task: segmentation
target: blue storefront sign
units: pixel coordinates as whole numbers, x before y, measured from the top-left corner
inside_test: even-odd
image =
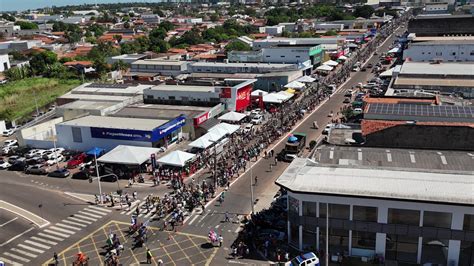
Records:
[[[119,129],[105,128],[91,127],[91,136],[94,138],[115,139],[120,140],[136,141],[151,142],[155,142],[170,134],[185,125],[186,121],[185,116],[180,116],[156,128],[151,131],[135,130],[127,129]]]

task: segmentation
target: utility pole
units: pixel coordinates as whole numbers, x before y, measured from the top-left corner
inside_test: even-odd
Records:
[[[98,183],[99,191],[99,195],[100,203],[103,204],[103,200],[101,186],[100,177],[98,167],[97,160],[97,156],[96,151],[94,151],[94,155],[95,163],[96,172]],[[118,183],[118,179],[117,177],[117,181]]]
[[[254,214],[254,196],[253,185],[252,178],[253,180],[252,163],[252,159],[251,157],[249,162],[250,172],[250,184],[251,200],[251,214]]]
[[[328,245],[329,239],[329,206],[327,202],[326,205],[326,245],[325,250],[326,248],[325,257],[325,265],[328,266],[329,264],[329,243]]]

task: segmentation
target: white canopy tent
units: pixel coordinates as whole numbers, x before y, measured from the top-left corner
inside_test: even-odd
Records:
[[[313,78],[309,76],[303,76],[298,79],[296,80],[299,82],[306,83],[310,83],[315,81],[316,79]]]
[[[326,71],[330,71],[333,70],[333,67],[332,67],[328,65],[322,65],[318,67],[317,66],[316,70]]]
[[[338,57],[338,59],[342,60],[346,60],[349,58],[343,55],[342,55]]]
[[[262,95],[263,96],[268,94],[268,92],[261,90],[255,90],[251,92],[251,96],[260,96],[261,93]]]
[[[214,143],[210,141],[208,137],[204,137],[206,136],[204,135],[189,144],[188,145],[188,146],[198,148],[205,149],[212,145]]]
[[[164,156],[158,159],[157,161],[159,164],[175,166],[181,167],[185,166],[187,162],[195,157],[195,154],[185,152],[177,150],[175,150]]]
[[[391,68],[381,73],[380,74],[379,76],[382,77],[392,77],[394,69],[395,68]]]
[[[284,98],[283,97],[284,101],[285,101],[293,97],[295,95],[286,91],[279,91],[281,92],[276,93],[282,95]]]
[[[232,134],[238,130],[239,130],[240,126],[236,125],[234,125],[226,123],[219,123],[210,129],[209,132],[214,132],[214,130],[219,130],[220,132],[224,132],[229,135]]]
[[[248,115],[245,114],[236,112],[232,111],[233,112],[229,112],[223,115],[218,118],[220,120],[236,122],[240,121]]]
[[[284,98],[279,95],[275,93],[273,93],[263,96],[263,102],[268,103],[280,103],[284,102]]]
[[[323,65],[328,65],[333,67],[338,65],[339,63],[335,61],[331,60],[329,60],[325,62],[324,61]]]
[[[386,53],[398,53],[402,50],[398,47],[395,47],[393,48]]]
[[[289,83],[284,86],[286,88],[299,89],[301,89],[305,88],[305,84],[301,82],[297,81],[293,81]]]
[[[98,160],[99,163],[110,163],[117,164],[136,165],[140,165],[144,163],[151,158],[151,154],[157,154],[160,150],[156,148],[131,146],[124,145],[120,145],[115,148],[102,156]]]

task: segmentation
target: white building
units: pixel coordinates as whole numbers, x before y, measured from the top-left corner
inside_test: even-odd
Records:
[[[131,72],[156,73],[162,75],[172,76],[176,76],[180,74],[186,73],[188,68],[188,62],[184,61],[176,61],[156,59],[147,59],[143,60],[134,61],[131,65]]]
[[[447,14],[448,12],[448,8],[449,6],[447,2],[433,2],[429,3],[426,3],[424,8],[423,13],[428,14]]]
[[[20,31],[21,30],[20,26],[16,25],[15,26],[13,22],[5,23],[1,23],[0,21],[0,33],[5,37],[9,37],[17,35]]]
[[[4,72],[4,71],[9,69],[10,67],[10,62],[8,54],[0,54],[0,72]]]
[[[368,259],[378,257],[387,262],[409,263],[425,265],[472,265],[474,257],[474,202],[473,191],[474,183],[472,158],[461,152],[414,151],[402,150],[368,149],[321,147],[313,158],[322,158],[317,162],[297,157],[275,183],[288,191],[288,240],[290,245],[300,250],[326,249],[326,217],[329,217],[329,259],[334,260],[343,255]]]
[[[115,62],[122,61],[122,62],[127,64],[131,64],[138,60],[144,59],[148,56],[145,54],[122,54],[124,55],[113,56],[108,58],[107,61],[110,64],[114,64]]]
[[[403,55],[404,60],[408,59],[415,62],[427,62],[434,61],[453,62],[474,61],[474,41],[470,40],[452,40],[454,41],[447,40],[443,41],[437,40],[438,41],[416,42],[409,44],[408,48],[404,50]],[[449,40],[449,37],[445,38]],[[416,41],[419,38],[415,38]]]
[[[285,26],[268,26],[264,27],[260,27],[259,29],[260,33],[265,33],[273,36],[277,36],[281,35],[285,28]]]
[[[109,151],[119,145],[124,145],[148,147],[159,147],[176,140],[181,132],[181,128],[185,123],[185,118],[181,116],[169,121],[165,120],[116,117],[94,116],[86,116],[58,124],[56,123],[57,145],[69,149],[82,151],[86,151],[95,147],[99,147]]]

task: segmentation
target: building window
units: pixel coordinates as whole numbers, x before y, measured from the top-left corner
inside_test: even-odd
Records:
[[[353,230],[352,233],[352,248],[364,249],[375,250],[376,240],[376,233],[366,232],[357,231]]]
[[[421,255],[422,255],[421,262],[422,265],[426,263],[432,264],[444,265],[447,261],[447,255],[449,247],[449,240],[424,237],[423,238],[422,248]]]
[[[337,229],[329,228],[329,255],[345,254],[349,249],[349,231],[342,229]],[[319,233],[320,244],[320,248],[324,249],[326,241],[326,228],[320,227]]]
[[[353,206],[353,220],[358,221],[377,222],[377,216],[378,216],[376,207],[357,206]]]
[[[420,211],[415,210],[395,209],[389,208],[388,211],[388,223],[391,224],[399,224],[410,225],[419,226],[420,220]]]
[[[442,56],[442,52],[436,52],[436,56]]]
[[[450,213],[438,212],[426,211],[424,212],[423,221],[423,225],[424,227],[428,227],[445,228],[450,229],[451,227],[452,214]]]
[[[175,96],[168,96],[168,99],[171,100],[175,100]]]
[[[292,217],[299,216],[299,200],[294,198],[290,196],[288,198],[288,208],[289,216]]]
[[[286,57],[283,55],[279,57],[284,58]]]
[[[329,204],[329,218],[339,219],[343,219],[348,220],[350,215],[350,207],[349,205],[335,204]],[[320,208],[319,217],[324,218],[326,218],[326,203],[320,203]]]
[[[470,265],[474,265],[474,242],[470,241],[461,241],[460,256],[459,261],[459,265],[466,266]]]
[[[299,226],[295,225],[294,223],[290,223],[290,244],[291,244],[296,247],[298,247],[299,243]]]
[[[453,52],[452,55],[455,56],[456,54],[456,52]]]
[[[303,216],[316,217],[316,204],[315,202],[311,202],[303,201],[302,205],[303,211]]]
[[[466,214],[464,215],[463,230],[468,231],[474,231],[474,215],[470,214]]]
[[[82,135],[81,128],[77,127],[73,127],[71,128],[72,132],[73,142],[77,143],[81,143],[83,142],[82,137]]]
[[[312,251],[316,250],[316,236],[317,238],[316,232],[316,228],[307,227],[303,227],[303,250],[308,251]]]
[[[399,262],[412,263],[417,263],[418,245],[418,237],[409,237],[401,235],[387,235],[386,240],[386,260],[394,260]]]

